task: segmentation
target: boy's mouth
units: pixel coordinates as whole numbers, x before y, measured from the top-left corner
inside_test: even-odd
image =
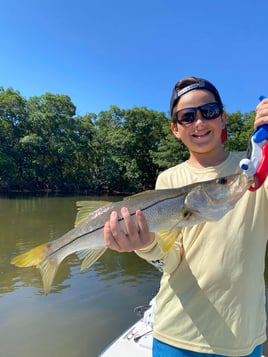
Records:
[[[194,133],[192,136],[195,138],[201,138],[205,137],[209,135],[211,131],[208,131],[204,133]]]

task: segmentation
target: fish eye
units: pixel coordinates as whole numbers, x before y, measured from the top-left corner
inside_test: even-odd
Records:
[[[222,178],[218,178],[216,182],[219,184],[223,185],[227,183],[228,181],[226,177],[220,177]]]
[[[189,219],[191,217],[192,213],[188,210],[184,210],[183,214],[183,218],[185,219]]]

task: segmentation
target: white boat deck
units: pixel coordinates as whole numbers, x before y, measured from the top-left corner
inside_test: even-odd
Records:
[[[152,357],[153,329],[153,321],[154,315],[155,299],[151,299],[150,306],[145,312],[143,317],[126,331],[118,338],[109,345],[99,356],[100,357]],[[265,357],[264,355],[261,357]]]
[[[113,343],[103,352],[98,356],[101,357],[150,357],[152,353],[152,343],[153,339],[152,334],[152,328],[148,329],[142,320],[140,320],[128,330],[124,333]]]
[[[153,330],[153,322],[155,302],[155,298],[150,301],[150,308],[145,311],[144,315],[138,322],[133,325],[126,331],[100,354],[99,357],[151,357],[152,353],[152,346],[153,338],[152,334]]]

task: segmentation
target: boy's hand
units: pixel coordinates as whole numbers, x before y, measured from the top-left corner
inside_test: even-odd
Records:
[[[154,233],[149,232],[148,226],[143,213],[139,210],[136,211],[135,217],[132,217],[126,207],[123,207],[121,210],[122,218],[123,216],[126,230],[122,229],[120,224],[118,220],[118,214],[114,210],[111,214],[109,221],[105,223],[104,230],[104,240],[106,247],[119,252],[130,252],[135,250],[144,248],[152,243],[154,239]]]
[[[264,124],[268,124],[268,98],[264,98],[257,106],[256,109],[256,113],[254,125],[255,129]]]

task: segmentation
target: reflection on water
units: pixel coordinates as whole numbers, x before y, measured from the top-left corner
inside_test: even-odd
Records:
[[[132,323],[138,319],[132,311],[136,306],[146,304],[157,291],[160,275],[156,270],[133,253],[119,254],[108,250],[89,270],[80,272],[80,261],[74,256],[69,257],[61,264],[55,279],[51,292],[48,296],[44,296],[39,270],[34,268],[18,268],[10,265],[10,259],[16,255],[44,242],[57,238],[73,227],[76,213],[75,202],[86,199],[81,197],[26,197],[0,198],[0,331],[1,357],[31,357],[35,356],[44,357],[96,357],[100,351]],[[108,198],[85,197],[94,200],[104,200]],[[108,200],[118,200],[118,197],[109,197]],[[266,355],[268,350],[265,346]]]
[[[134,254],[119,254],[108,250],[91,268],[85,271],[80,272],[80,262],[75,255],[68,257],[60,266],[49,296],[44,296],[39,270],[34,268],[18,268],[11,265],[9,260],[14,256],[49,240],[55,239],[72,228],[74,223],[76,212],[76,201],[88,199],[97,200],[104,200],[108,198],[86,197],[26,197],[0,198],[0,275],[0,334],[1,356],[40,357],[72,357],[97,356],[100,351],[133,322],[137,319],[133,311],[136,306],[147,303],[158,288],[159,274],[155,269]],[[119,200],[119,197],[109,197],[109,200]]]

